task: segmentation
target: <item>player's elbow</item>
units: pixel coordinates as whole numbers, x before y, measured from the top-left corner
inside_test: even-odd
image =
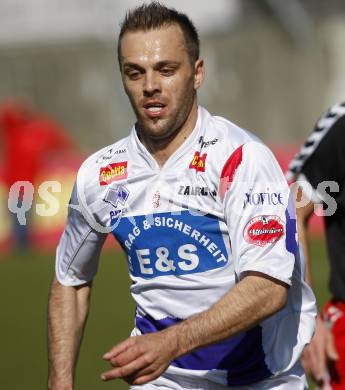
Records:
[[[250,284],[254,281],[255,285],[256,284],[255,288],[256,294],[258,300],[263,303],[263,315],[266,317],[274,314],[278,311],[284,308],[287,302],[288,296],[288,292],[289,286],[282,281],[265,274],[260,273],[255,271],[250,271],[246,273],[246,278]]]
[[[286,306],[288,297],[288,286],[283,285],[279,284],[276,284],[273,289],[273,291],[272,298],[273,296],[272,302],[271,309],[272,307],[272,311],[271,315],[281,310]]]

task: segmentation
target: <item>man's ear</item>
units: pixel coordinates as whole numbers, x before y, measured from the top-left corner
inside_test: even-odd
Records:
[[[200,58],[195,62],[195,69],[194,84],[194,88],[197,89],[201,86],[204,80],[205,76],[205,71],[204,60]]]

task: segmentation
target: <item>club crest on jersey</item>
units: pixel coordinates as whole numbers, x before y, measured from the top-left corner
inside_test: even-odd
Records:
[[[109,188],[105,196],[104,201],[111,204],[112,204],[116,209],[119,204],[123,206],[125,205],[130,193],[128,189],[123,185],[119,185],[113,188]]]
[[[105,167],[101,167],[100,170],[99,177],[99,181],[101,186],[107,185],[115,181],[116,181],[127,178],[128,174],[127,173],[127,167],[128,161],[123,161],[125,162],[121,162],[109,164]]]
[[[196,151],[192,160],[189,166],[190,169],[195,169],[196,171],[205,172],[205,168],[207,153],[204,153],[204,154],[200,156],[200,152],[198,151]]]
[[[157,190],[153,196],[152,202],[153,200],[153,206],[154,208],[158,208],[160,205],[160,201],[161,195],[160,197],[160,192]]]
[[[251,219],[247,224],[244,230],[244,237],[247,242],[259,246],[264,246],[270,243],[273,243],[279,240],[284,234],[284,227],[283,223],[279,217],[275,215],[261,215]]]

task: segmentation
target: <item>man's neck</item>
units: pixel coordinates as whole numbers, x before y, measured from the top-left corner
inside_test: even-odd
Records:
[[[151,154],[161,168],[169,158],[185,141],[192,132],[195,127],[197,120],[198,114],[198,110],[196,101],[195,101],[189,114],[185,122],[182,127],[171,135],[171,136],[164,139],[156,139],[146,136],[142,133],[140,136],[141,141],[145,146]]]

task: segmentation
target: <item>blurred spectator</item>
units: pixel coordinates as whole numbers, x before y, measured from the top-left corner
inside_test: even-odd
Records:
[[[326,304],[318,318],[316,332],[310,344],[304,351],[303,360],[304,367],[311,375],[322,390],[345,390],[345,190],[344,186],[345,168],[345,139],[344,135],[345,127],[345,102],[333,106],[319,119],[313,131],[291,163],[287,175],[288,181],[298,181],[297,204],[297,217],[300,242],[304,251],[306,262],[306,280],[311,286],[312,280],[310,263],[311,259],[309,248],[310,244],[308,232],[309,221],[316,208],[322,205],[322,212],[324,217],[330,268],[329,286],[332,298]]]
[[[0,105],[0,137],[2,148],[3,179],[9,191],[17,181],[26,181],[35,185],[35,181],[40,171],[44,166],[45,162],[52,158],[55,153],[60,153],[72,148],[74,144],[67,135],[62,127],[44,114],[36,110],[27,103],[14,99],[6,102]],[[27,226],[30,219],[30,215],[26,215],[27,222],[19,221],[16,214],[11,213],[13,224],[13,233],[16,244],[21,248],[28,247],[28,230]],[[21,187],[20,194],[17,199],[10,199],[20,207],[28,198],[31,203],[32,194],[27,194],[25,188]]]

